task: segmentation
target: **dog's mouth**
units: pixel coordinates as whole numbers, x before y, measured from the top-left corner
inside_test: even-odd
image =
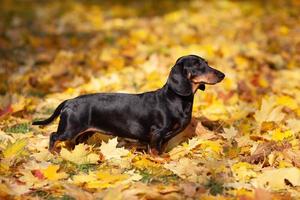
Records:
[[[212,85],[216,84],[220,82],[224,79],[225,75],[223,73],[219,72],[220,73],[209,73],[205,75],[197,76],[192,77],[191,81],[195,84],[197,84],[199,89],[203,91],[205,90],[205,84]]]
[[[223,80],[223,76],[222,78],[218,78],[206,79],[204,82],[203,79],[199,78],[201,79],[197,78],[199,79],[196,78],[192,79],[192,82],[197,85],[198,85],[198,89],[202,90],[203,91],[205,90],[205,86],[206,84],[211,85],[217,84],[218,83],[222,81]]]
[[[208,85],[213,85],[221,81],[220,79],[220,81],[212,82],[206,82],[200,81],[202,82],[193,81],[191,81],[195,84],[199,85],[198,88],[199,89],[203,91],[205,91],[206,85],[205,87],[206,83]]]
[[[208,84],[206,85],[214,85],[220,82],[222,80],[218,80],[214,82],[207,82],[199,81],[201,82],[197,81],[191,81],[195,84],[204,85]]]

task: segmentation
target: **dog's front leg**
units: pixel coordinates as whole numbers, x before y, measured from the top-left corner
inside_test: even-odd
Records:
[[[157,151],[158,154],[162,154],[163,152],[162,145],[163,147],[164,139],[165,135],[167,135],[171,134],[172,131],[170,131],[167,129],[158,129],[160,130],[156,130],[151,133],[150,144],[151,152],[156,151]]]

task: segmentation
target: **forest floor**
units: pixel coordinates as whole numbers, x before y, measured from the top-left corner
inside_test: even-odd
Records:
[[[298,1],[225,1],[149,1],[91,1],[21,1],[1,0],[0,12],[0,199],[103,199],[107,200],[132,199],[293,199],[300,198],[300,17],[300,5]],[[209,64],[225,73],[226,77],[219,85],[207,86],[204,92],[199,90],[195,97],[192,122],[185,132],[171,141],[163,157],[151,156],[136,143],[129,143],[120,138],[109,138],[97,133],[71,151],[67,150],[61,142],[62,152],[56,156],[48,152],[49,134],[56,131],[58,120],[48,126],[43,127],[31,126],[32,121],[47,118],[61,101],[83,94],[98,92],[119,92],[138,93],[160,88],[165,82],[169,72],[177,58],[188,54],[197,54],[208,60]]]

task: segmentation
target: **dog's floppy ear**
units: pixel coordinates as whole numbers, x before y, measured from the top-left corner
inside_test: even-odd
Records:
[[[192,94],[193,93],[191,84],[187,77],[187,75],[185,71],[184,73],[183,64],[181,63],[176,63],[173,67],[171,71],[167,82],[173,91],[182,96],[188,96]]]

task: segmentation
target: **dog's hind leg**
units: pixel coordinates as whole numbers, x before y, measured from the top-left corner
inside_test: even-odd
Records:
[[[49,151],[53,153],[58,151],[58,149],[55,149],[57,141],[57,136],[59,135],[55,133],[57,132],[52,132],[50,136],[49,147]]]
[[[73,149],[75,147],[75,143],[72,141],[72,137],[69,136],[73,134],[66,133],[66,132],[60,135],[58,133],[54,132],[50,134],[49,151],[53,153],[56,152],[58,153],[60,150],[61,149],[57,147],[57,144],[60,142],[67,142],[66,144],[68,149]]]
[[[72,117],[67,113],[62,113],[61,116],[58,127],[57,132],[52,133],[50,137],[49,147],[49,151],[52,152],[59,152],[60,148],[56,148],[57,143],[60,142],[64,142],[62,141],[68,142],[68,146],[72,148],[74,148],[75,144],[73,141],[77,134],[81,132],[83,128],[77,125],[81,124],[79,123],[73,115]]]

